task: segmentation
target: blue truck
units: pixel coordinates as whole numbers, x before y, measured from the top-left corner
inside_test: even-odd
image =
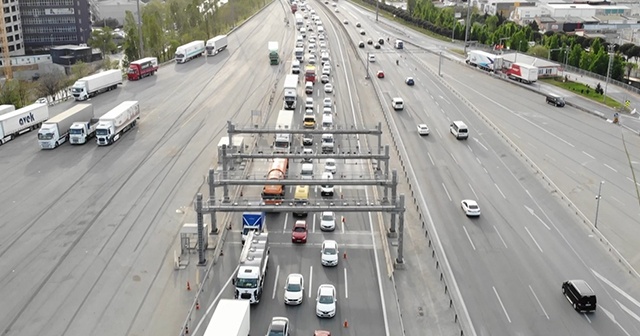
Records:
[[[243,222],[241,236],[242,234],[242,242],[244,242],[247,236],[250,231],[263,232],[265,224],[265,212],[244,212],[242,215]]]

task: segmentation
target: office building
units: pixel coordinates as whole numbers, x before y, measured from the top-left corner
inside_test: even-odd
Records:
[[[25,54],[22,31],[20,9],[18,0],[3,0],[3,7],[5,27],[7,33],[8,49],[11,56],[20,56]],[[1,44],[0,48],[2,48]]]

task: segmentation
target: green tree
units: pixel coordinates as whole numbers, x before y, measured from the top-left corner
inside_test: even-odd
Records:
[[[535,57],[542,58],[547,58],[549,53],[549,48],[548,50],[545,46],[539,45],[535,45],[534,47],[530,48],[527,54]]]
[[[125,20],[124,29],[125,33],[124,48],[124,61],[128,67],[128,63],[135,60],[139,58],[140,54],[139,38],[137,24],[132,12],[130,11],[126,11],[125,16]]]
[[[569,55],[568,62],[569,65],[576,67],[580,67],[580,62],[582,58],[582,53],[583,55],[584,51],[581,46],[581,45],[576,43],[572,46],[571,51]]]
[[[414,10],[416,5],[416,0],[407,0],[407,10],[411,16],[412,15],[413,15]]]
[[[590,52],[591,58],[591,62],[585,70],[602,75],[606,75],[609,62],[609,55],[603,50],[605,49],[600,48],[598,53],[596,54]]]
[[[71,72],[73,80],[77,80],[78,79],[89,75],[92,71],[91,67],[86,63],[80,61],[75,64],[71,66]]]
[[[37,82],[35,90],[39,97],[47,97],[48,100],[50,96],[54,101],[56,98],[56,94],[62,90],[67,87],[67,78],[62,72],[58,71],[53,72],[44,74]]]
[[[116,51],[117,47],[113,41],[113,30],[108,27],[104,27],[104,28],[92,30],[90,37],[88,41],[88,45],[94,48],[100,49],[103,57]]]

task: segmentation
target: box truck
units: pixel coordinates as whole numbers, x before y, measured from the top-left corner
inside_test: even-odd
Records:
[[[152,76],[156,72],[158,71],[158,59],[155,57],[148,57],[142,59],[131,62],[128,69],[127,74],[128,80],[132,81],[140,79],[148,76]]]
[[[189,43],[178,47],[175,52],[175,59],[178,64],[185,63],[193,59],[201,56],[205,51],[205,42],[201,40],[196,40],[198,41],[193,41]]]
[[[100,93],[116,89],[118,84],[122,84],[122,74],[120,70],[108,70],[99,73],[78,79],[71,88],[73,95],[76,101],[83,101]]]
[[[244,300],[221,299],[215,309],[207,327],[204,333],[204,336],[248,336],[250,333],[250,305],[248,301]]]
[[[227,35],[220,35],[208,40],[206,43],[206,52],[207,56],[213,56],[227,48],[228,42]]]
[[[299,75],[286,75],[284,85],[284,109],[295,110],[297,103],[297,87],[299,79]]]
[[[502,68],[502,56],[479,50],[471,50],[468,52],[468,56],[465,62],[470,65],[477,67],[483,70],[490,71],[494,71]]]
[[[278,42],[276,41],[272,41],[268,42],[269,58],[271,66],[272,65],[278,65],[279,63],[279,51]]]
[[[88,121],[74,122],[71,126],[69,132],[69,144],[83,144],[87,142],[91,138],[96,135],[95,134],[99,120],[98,118],[93,118]]]
[[[100,117],[96,130],[96,141],[99,146],[104,146],[109,145],[117,141],[121,136],[124,133],[135,126],[140,116],[140,110],[138,101],[125,101]]]
[[[14,111],[0,115],[0,145],[1,145],[13,139],[19,135],[39,128],[43,122],[49,119],[49,108],[48,104],[35,103]]]
[[[539,71],[538,67],[531,65],[520,63],[512,63],[510,68],[506,69],[506,73],[509,78],[515,80],[522,82],[526,84],[530,84],[537,81],[538,77]]]
[[[38,141],[42,149],[53,149],[66,142],[68,137],[71,126],[76,122],[83,121],[87,121],[93,118],[93,106],[90,104],[78,104],[44,122],[38,132]]]

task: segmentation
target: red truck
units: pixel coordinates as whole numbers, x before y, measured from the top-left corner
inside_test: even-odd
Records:
[[[297,10],[297,5],[298,4],[294,3],[292,4],[291,5],[291,9],[292,13],[294,13],[295,14]]]
[[[148,57],[142,59],[131,62],[127,74],[129,81],[136,80],[149,76],[153,75],[158,69],[158,63],[157,58],[153,57]]]
[[[316,67],[313,65],[307,65],[305,68],[305,81],[308,82],[315,83],[316,79]]]

